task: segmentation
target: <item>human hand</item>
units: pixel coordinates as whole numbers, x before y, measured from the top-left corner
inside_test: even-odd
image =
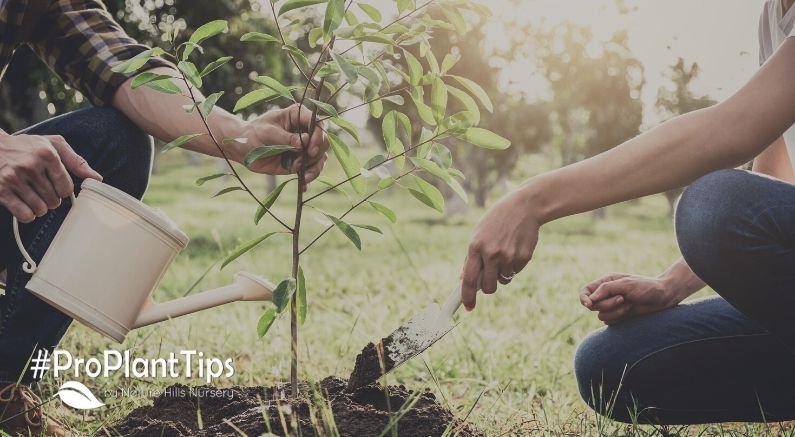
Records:
[[[609,325],[613,325],[631,317],[656,312],[675,306],[685,298],[676,292],[670,281],[664,279],[623,274],[609,274],[588,284],[581,290],[580,297],[581,304],[592,311],[598,312],[598,319]]]
[[[329,146],[328,139],[324,132],[322,123],[317,124],[311,136],[307,133],[311,123],[312,111],[305,107],[300,107],[296,104],[287,108],[269,111],[250,121],[246,122],[239,136],[248,140],[245,144],[239,144],[241,149],[237,156],[237,160],[242,162],[250,151],[260,146],[292,146],[299,154],[307,145],[306,154],[308,160],[306,164],[305,180],[307,184],[318,177],[325,163]],[[249,165],[249,169],[255,172],[277,175],[295,173],[301,169],[303,157],[299,156],[288,170],[282,167],[282,156],[277,155],[270,157],[258,159]]]
[[[90,178],[102,181],[102,176],[91,168],[83,158],[75,153],[63,137],[50,135],[46,136],[30,135],[10,135],[2,133],[0,137],[0,204],[9,210],[20,222],[28,223],[60,205],[61,199],[69,196],[74,189],[70,173],[81,179]]]
[[[504,285],[510,283],[514,276],[528,264],[537,245],[540,222],[526,200],[522,191],[518,190],[496,203],[484,216],[476,228],[469,247],[462,275],[462,301],[468,311],[474,310],[476,303],[476,293],[480,287],[486,295],[496,293],[498,282]]]

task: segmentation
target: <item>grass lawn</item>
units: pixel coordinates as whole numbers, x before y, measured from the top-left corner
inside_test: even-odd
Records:
[[[579,305],[577,294],[582,284],[612,270],[655,275],[678,256],[664,197],[653,197],[608,209],[608,219],[595,223],[589,215],[573,217],[545,227],[533,262],[512,284],[493,296],[480,299],[476,312],[459,314],[460,326],[428,352],[388,376],[390,383],[401,383],[418,390],[429,388],[449,407],[491,435],[753,435],[780,431],[777,425],[743,425],[657,429],[650,427],[629,427],[598,420],[577,395],[572,362],[576,345],[589,331],[599,326],[598,320]],[[430,302],[443,300],[456,283],[471,230],[482,212],[474,209],[446,220],[402,193],[391,193],[387,202],[399,212],[400,219],[394,226],[371,209],[363,209],[354,222],[375,223],[385,231],[383,236],[361,231],[364,249],[360,254],[339,232],[332,232],[304,258],[310,304],[308,321],[301,331],[301,377],[315,381],[329,375],[347,376],[360,349],[369,341],[380,338]],[[193,238],[190,244],[168,272],[155,298],[162,300],[179,296],[219,257],[239,242],[276,228],[269,223],[256,229],[252,224],[253,209],[248,198],[238,191],[213,200],[208,197],[225,186],[218,180],[198,189],[192,181],[213,171],[213,166],[188,166],[184,156],[176,152],[160,161],[145,201],[165,211]],[[179,349],[197,349],[209,356],[233,358],[236,372],[232,378],[221,380],[221,385],[268,385],[289,378],[289,320],[279,320],[265,339],[258,339],[254,328],[264,306],[257,303],[236,303],[131,332],[123,346],[139,357],[157,358]],[[106,390],[129,388],[145,391],[179,382],[200,385],[202,380],[126,379],[117,376],[109,379],[80,378],[111,406],[83,416],[69,412],[65,418],[90,434],[149,400],[144,395],[105,397]],[[279,282],[289,273],[290,251],[289,237],[278,235],[222,271],[212,268],[199,289],[229,283],[234,272],[247,269]],[[83,358],[89,358],[116,346],[87,328],[74,324],[60,346]],[[337,194],[324,198],[317,207],[332,212],[345,208],[345,198]],[[312,218],[318,214],[309,211],[306,235],[315,235],[322,225]],[[68,377],[56,381],[49,377],[44,390],[51,390]],[[264,180],[255,176],[250,181],[258,190],[264,190]],[[290,208],[276,208],[278,216],[291,218]],[[288,205],[292,191],[285,191],[280,205]],[[337,180],[333,168],[329,177]]]

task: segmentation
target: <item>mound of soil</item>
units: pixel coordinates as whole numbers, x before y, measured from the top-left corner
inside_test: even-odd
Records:
[[[391,342],[391,338],[387,337],[377,345],[373,343],[369,343],[356,358],[355,365],[348,382],[347,391],[354,391],[360,388],[371,384],[393,369],[395,364],[389,353],[385,353]]]
[[[111,434],[127,436],[208,436],[241,435],[258,436],[269,432],[276,435],[298,435],[309,437],[332,434],[329,430],[336,429],[342,437],[376,437],[393,424],[399,436],[412,437],[441,436],[448,429],[452,430],[451,436],[478,437],[485,435],[458,419],[448,410],[439,404],[432,393],[408,391],[404,386],[383,386],[372,384],[350,391],[346,390],[347,381],[332,376],[313,386],[304,384],[298,399],[288,400],[289,386],[281,384],[271,387],[237,387],[221,389],[210,386],[192,387],[177,384],[168,388],[148,406],[137,408],[111,430]],[[387,431],[386,436],[391,437],[392,433]]]

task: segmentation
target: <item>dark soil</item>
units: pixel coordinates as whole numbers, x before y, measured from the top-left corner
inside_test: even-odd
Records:
[[[314,387],[304,384],[299,399],[287,400],[290,386],[280,385],[272,387],[237,387],[222,389],[209,386],[191,387],[177,384],[166,389],[163,394],[153,400],[153,405],[138,408],[111,429],[111,435],[136,436],[239,436],[241,431],[250,436],[258,436],[269,432],[281,436],[289,434],[307,437],[332,434],[333,428],[343,437],[377,437],[393,423],[400,437],[440,436],[448,429],[453,431],[449,434],[465,437],[480,437],[484,435],[456,418],[451,412],[439,404],[432,393],[408,391],[404,386],[383,387],[373,384],[351,391],[346,390],[347,381],[329,376]],[[389,430],[384,436],[392,437]]]
[[[393,369],[395,362],[386,351],[390,343],[391,337],[387,337],[377,344],[369,343],[356,358],[354,369],[349,379],[347,390],[353,391],[371,384]]]

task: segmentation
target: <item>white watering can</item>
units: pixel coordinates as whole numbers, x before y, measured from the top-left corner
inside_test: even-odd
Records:
[[[176,255],[187,246],[188,238],[165,214],[151,208],[120,190],[92,179],[83,181],[79,199],[72,195],[72,206],[66,218],[39,265],[33,261],[21,243],[18,222],[14,219],[14,231],[18,246],[26,261],[22,268],[33,275],[25,288],[49,304],[95,330],[121,343],[130,330],[235,301],[271,301],[274,285],[266,279],[244,272],[238,273],[233,284],[163,303],[155,303],[151,296]]]

